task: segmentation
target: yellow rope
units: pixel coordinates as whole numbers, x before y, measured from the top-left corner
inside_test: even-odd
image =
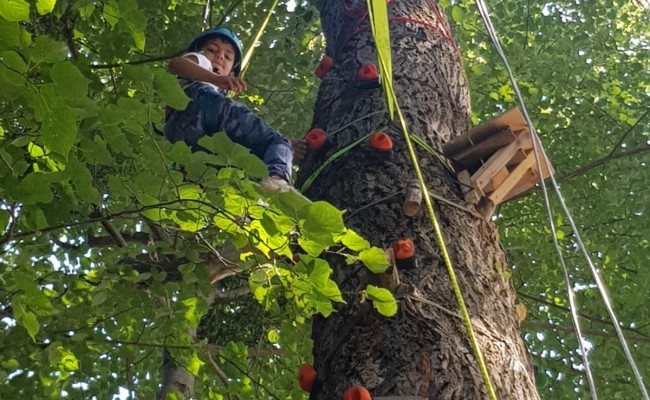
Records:
[[[489,395],[491,400],[497,400],[496,394],[494,389],[476,336],[473,328],[468,310],[463,298],[462,294],[442,233],[431,199],[428,189],[424,180],[405,120],[395,94],[393,94],[394,103],[411,160],[419,183],[422,190],[427,211],[435,231],[437,241],[440,248],[458,305],[460,309],[464,324],[467,330],[470,342]]]
[[[398,117],[414,170],[423,193],[428,214],[436,235],[436,239],[441,251],[457,302],[460,309],[464,324],[467,330],[470,342],[489,395],[491,400],[497,400],[496,394],[487,370],[486,364],[473,328],[468,310],[463,298],[462,294],[442,233],[436,214],[433,208],[430,194],[422,175],[421,171],[408,128],[392,84],[389,27],[388,15],[386,2],[379,0],[367,0],[367,4],[369,21],[379,63],[386,103],[390,113],[390,118],[393,119],[393,110],[397,111]]]
[[[280,0],[274,0],[274,2],[270,8],[255,37],[252,43],[247,50],[245,55],[242,60],[242,70],[240,76],[242,79],[249,68],[249,62],[256,44],[259,40],[263,33],[270,19],[273,12],[279,1]]]

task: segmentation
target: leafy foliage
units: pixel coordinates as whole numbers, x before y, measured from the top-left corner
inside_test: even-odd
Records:
[[[162,347],[197,378],[196,397],[218,399],[237,394],[244,398],[301,398],[294,373],[310,352],[307,320],[315,313],[329,314],[352,294],[341,293],[331,278],[332,270],[321,256],[345,258],[353,269],[364,265],[376,273],[386,268],[385,254],[343,225],[341,212],[325,202],[310,203],[293,193],[265,195],[254,181],[265,174],[262,163],[220,134],[201,142],[214,153],[191,153],[184,145],[165,142],[152,127],[161,127],[164,104],[182,107],[188,100],[165,68],[165,57],[182,49],[202,27],[225,21],[239,33],[247,46],[271,1],[214,2],[203,25],[204,2],[181,0],[36,1],[8,0],[0,3],[0,225],[4,235],[0,259],[0,349],[0,397],[45,398],[74,397],[107,398],[132,392],[141,398],[155,398]],[[648,203],[645,196],[650,104],[649,11],[633,0],[528,2],[507,0],[490,4],[497,29],[533,118],[562,184],[562,190],[604,277],[642,373],[650,377],[650,365],[644,356],[648,341],[648,308],[644,307],[648,284]],[[497,219],[512,269],[512,278],[529,312],[523,327],[538,370],[538,385],[545,398],[585,398],[587,391],[575,339],[571,333],[562,275],[554,254],[539,191],[501,207]],[[242,99],[271,125],[295,138],[307,131],[317,85],[312,73],[324,49],[314,5],[281,1],[253,55],[247,77],[250,90]],[[552,215],[564,235],[559,235],[578,293],[600,398],[638,398],[638,393],[592,281],[575,248],[575,238],[558,208]],[[485,35],[472,2],[441,0],[452,22],[472,88],[476,123],[516,104],[505,71]],[[240,268],[213,293],[206,264],[227,243],[237,248]],[[361,294],[386,316],[394,312],[396,303],[384,290],[370,286]],[[189,332],[197,328],[203,341],[195,342]],[[217,383],[218,369],[229,379]],[[249,288],[248,297],[233,297]]]
[[[324,251],[354,260],[354,268],[366,262],[375,270],[388,262],[359,256],[375,248],[343,225],[342,212],[323,202],[312,203],[293,193],[266,195],[254,181],[268,174],[261,161],[220,133],[199,142],[212,153],[191,153],[185,144],[170,144],[154,131],[162,122],[164,104],[183,109],[189,100],[161,63],[127,63],[150,54],[165,54],[180,49],[198,29],[180,30],[176,21],[198,19],[202,8],[199,4],[121,1],[97,2],[37,2],[36,7],[20,0],[1,4],[0,79],[4,88],[0,94],[3,248],[0,273],[3,334],[0,372],[9,385],[0,386],[0,397],[53,398],[78,395],[105,398],[132,392],[143,398],[155,398],[162,347],[166,347],[175,361],[197,378],[196,396],[216,399],[229,394],[298,398],[293,371],[310,348],[305,321],[315,313],[330,314],[344,298],[331,276],[332,270],[320,256]],[[253,66],[250,76],[275,85],[267,88],[251,80],[252,92],[244,100],[263,114],[275,92],[284,106],[295,105],[281,125],[302,132],[305,120],[294,111],[308,108],[305,98],[315,87],[310,77],[285,71],[283,79],[274,79],[282,62],[274,49],[274,69]],[[313,47],[319,45],[314,9],[303,6],[283,14],[289,21],[278,22],[262,44],[261,57],[270,55],[269,47],[304,47],[303,69],[309,65]],[[224,245],[241,250],[235,251],[236,276],[225,280],[217,291],[211,286],[209,265]],[[245,38],[255,32],[248,18],[259,5],[248,3],[228,14]],[[228,376],[228,384],[214,387],[217,370]],[[206,342],[195,342],[190,333],[199,327]],[[302,39],[285,29],[288,22],[304,34]],[[212,13],[225,15],[228,5],[215,7]],[[239,301],[249,287],[253,302]],[[248,320],[237,315],[263,316]],[[210,297],[218,298],[211,309]],[[218,328],[229,323],[234,329]]]

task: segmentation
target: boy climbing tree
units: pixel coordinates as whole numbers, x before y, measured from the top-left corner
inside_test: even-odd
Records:
[[[228,98],[223,90],[231,90],[238,93],[246,89],[246,84],[240,77],[243,47],[239,39],[230,29],[223,27],[215,27],[198,35],[189,45],[185,54],[173,58],[169,63],[169,70],[179,77],[181,85],[191,101],[184,110],[173,110],[166,116],[165,135],[172,142],[183,140],[194,151],[203,150],[198,144],[199,138],[223,131],[235,142],[248,148],[254,154],[264,161],[269,171],[269,177],[262,180],[261,185],[267,191],[286,191],[292,189],[291,182],[293,151],[291,142],[286,138],[266,124],[241,103]]]

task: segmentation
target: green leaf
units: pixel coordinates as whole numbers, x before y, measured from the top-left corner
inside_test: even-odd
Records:
[[[37,10],[37,12],[41,15],[43,15],[51,13],[54,8],[56,4],[56,0],[37,0],[36,4]]]
[[[80,97],[86,97],[88,88],[89,80],[79,71],[75,65],[68,61],[65,61],[54,64],[51,70],[50,75],[55,84],[55,88],[57,95],[72,99]]]
[[[29,12],[30,8],[29,3],[23,0],[2,0],[0,3],[0,16],[9,21],[16,22],[25,21],[29,21]]]
[[[154,88],[160,97],[162,101],[171,107],[178,110],[184,110],[187,106],[190,100],[189,98],[182,89],[175,76],[166,71],[161,69],[154,70]]]
[[[310,263],[309,263],[312,268],[309,274],[309,279],[312,283],[317,284],[325,284],[331,275],[332,271],[327,262],[321,259],[315,259]]]
[[[25,215],[26,223],[27,227],[34,229],[42,229],[48,227],[48,222],[44,212],[40,207],[31,206],[25,211]]]
[[[200,369],[205,363],[199,358],[197,353],[195,352],[194,351],[184,366],[185,369],[194,376],[198,376]]]
[[[108,298],[108,294],[106,291],[102,291],[95,294],[92,299],[92,307],[96,307],[104,303]]]
[[[22,200],[26,204],[30,204],[41,203],[46,204],[51,202],[54,198],[51,188],[50,174],[39,172],[33,172],[35,173],[28,174],[22,181],[20,185],[25,194]]]
[[[31,312],[24,312],[20,318],[17,318],[18,323],[22,325],[27,331],[30,337],[34,340],[36,335],[40,330],[40,326],[37,318],[35,314]]]
[[[52,150],[66,158],[76,139],[78,127],[76,121],[76,117],[73,110],[69,108],[63,103],[56,103],[52,105],[51,109],[44,117],[42,124],[41,131],[44,144]]]
[[[338,286],[335,281],[329,279],[322,283],[314,286],[317,292],[318,292],[328,299],[332,301],[341,302],[339,303],[344,303],[340,290]]]
[[[221,133],[211,136],[206,136],[200,139],[198,143],[207,149],[223,158],[223,164],[242,169],[251,177],[260,178],[268,175],[268,170],[265,164],[257,157],[251,153],[249,149],[232,141],[226,134]]]
[[[373,306],[380,314],[385,316],[390,317],[396,314],[398,308],[397,303],[395,299],[390,291],[384,288],[377,287],[372,285],[368,285],[365,291],[367,298],[373,301]]]
[[[0,18],[0,44],[3,44],[5,48],[13,47],[17,47],[20,45],[20,41],[21,29],[19,24],[15,22],[11,22],[4,19]]]
[[[68,372],[75,371],[79,369],[79,365],[78,360],[75,355],[71,352],[67,350],[61,349],[61,357],[59,361],[59,366],[60,370]]]
[[[4,210],[0,210],[0,232],[4,232],[7,228],[9,221],[10,217],[10,213],[8,211]]]
[[[267,335],[267,339],[270,343],[274,344],[279,342],[279,338],[280,338],[279,332],[275,329],[272,329],[268,331]]]
[[[300,210],[301,226],[301,231],[307,239],[314,241],[322,245],[327,246],[334,244],[333,236],[339,234],[344,231],[343,213],[332,205],[323,201],[317,201]]]
[[[311,240],[305,239],[302,237],[298,237],[298,243],[301,248],[311,256],[317,257],[330,245],[323,244],[319,242]]]
[[[371,247],[370,249],[364,250],[359,253],[359,258],[364,264],[368,269],[374,273],[380,273],[385,271],[389,267],[389,262],[387,257],[385,251],[377,247]]]
[[[200,321],[203,314],[202,308],[199,303],[199,299],[195,297],[189,298],[182,301],[182,303],[187,309],[185,313],[185,319],[189,322],[190,326],[194,327],[198,327]]]
[[[341,239],[342,244],[354,251],[360,251],[368,249],[370,247],[370,243],[354,231],[351,229],[346,229],[344,236]]]
[[[23,59],[17,52],[13,51],[5,51],[0,54],[0,60],[5,66],[14,71],[18,73],[23,74],[27,71],[27,66]]]
[[[451,13],[452,15],[452,19],[456,22],[462,22],[465,18],[465,13],[463,9],[459,6],[454,6]]]
[[[43,35],[36,37],[33,45],[28,49],[27,54],[30,59],[31,60],[37,63],[63,61],[67,57],[68,49],[65,43],[53,39],[48,36]]]
[[[115,26],[119,20],[120,16],[119,6],[114,0],[110,0],[108,3],[104,4],[102,15],[105,19],[111,26]]]

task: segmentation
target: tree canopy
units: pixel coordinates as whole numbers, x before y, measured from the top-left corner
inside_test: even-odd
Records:
[[[384,253],[344,226],[341,211],[324,202],[309,203],[293,193],[266,195],[252,179],[265,175],[261,162],[220,134],[201,143],[214,154],[192,153],[182,144],[171,145],[160,136],[165,105],[182,107],[189,101],[166,68],[166,60],[185,47],[202,28],[224,23],[239,33],[247,49],[273,1],[115,0],[9,0],[0,2],[0,225],[3,234],[0,252],[0,379],[0,397],[49,398],[72,397],[105,398],[132,393],[143,399],[155,397],[163,346],[196,377],[195,398],[301,398],[295,375],[301,363],[310,360],[309,317],[317,312],[327,316],[343,298],[321,253],[344,258],[352,265],[381,271],[387,265]],[[644,307],[650,288],[648,203],[646,196],[650,122],[650,7],[642,0],[545,1],[489,1],[492,17],[536,128],[555,169],[565,199],[603,278],[643,376],[649,377],[650,311]],[[510,265],[501,267],[516,288],[527,314],[521,326],[537,369],[537,385],[543,398],[588,398],[588,388],[571,323],[562,271],[556,256],[541,193],[537,188],[499,208],[495,216]],[[291,137],[302,137],[308,130],[319,80],[312,74],[325,49],[316,7],[310,2],[280,1],[254,52],[246,78],[250,89],[240,99],[271,125]],[[639,390],[565,216],[554,200],[552,214],[580,306],[580,314],[600,398],[617,399],[639,398]],[[451,22],[471,86],[474,123],[484,121],[516,105],[516,99],[505,70],[489,40],[473,1],[439,0]],[[205,265],[220,253],[227,242],[243,250],[238,271],[212,288]],[[395,301],[388,293],[370,286],[360,293],[386,316],[394,312]]]

